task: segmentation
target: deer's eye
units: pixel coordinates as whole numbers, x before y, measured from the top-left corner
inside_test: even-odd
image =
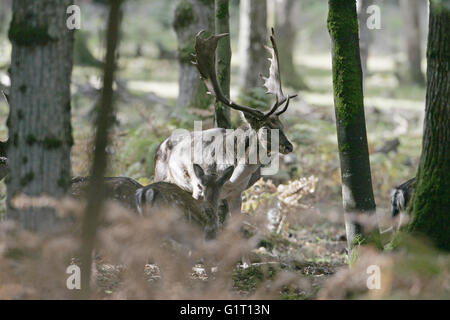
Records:
[[[200,191],[203,191],[203,189],[202,185],[198,184],[197,186]]]

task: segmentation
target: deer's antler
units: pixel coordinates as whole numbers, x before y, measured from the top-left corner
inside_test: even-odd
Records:
[[[282,91],[280,78],[278,58],[278,54],[275,41],[273,35],[273,28],[272,31],[271,41],[274,49],[266,47],[272,54],[270,70],[269,71],[269,78],[264,78],[267,92],[275,95],[276,101],[268,112],[264,113],[256,109],[247,106],[243,106],[235,103],[226,97],[221,90],[217,77],[215,65],[215,54],[218,42],[223,37],[228,36],[228,34],[223,34],[213,35],[205,39],[201,37],[205,30],[200,31],[196,36],[195,44],[194,48],[195,52],[193,64],[196,65],[201,77],[205,84],[210,94],[214,95],[217,100],[234,109],[242,112],[258,119],[265,119],[274,113],[282,104],[286,102],[286,106],[277,115],[281,114],[286,110],[289,103],[289,99],[295,97],[296,95],[285,97]]]
[[[275,103],[269,111],[264,114],[265,119],[266,118],[273,114],[285,101],[286,103],[285,107],[280,111],[275,114],[279,115],[286,111],[289,104],[289,100],[297,96],[296,94],[294,95],[285,96],[282,90],[280,70],[279,66],[278,51],[274,36],[274,28],[271,29],[272,35],[271,33],[270,39],[272,44],[272,48],[266,45],[265,47],[271,55],[271,58],[267,58],[270,62],[269,73],[269,77],[265,77],[262,75],[260,75],[264,81],[264,85],[267,89],[267,93],[275,95],[276,99]]]
[[[217,77],[215,65],[215,53],[219,39],[229,35],[226,34],[213,35],[203,40],[200,36],[204,33],[204,29],[196,35],[195,47],[194,48],[196,53],[193,58],[197,59],[192,63],[196,65],[201,77],[210,93],[215,96],[217,100],[232,108],[248,114],[254,117],[261,118],[264,114],[258,110],[245,106],[238,105],[226,97],[221,90]]]

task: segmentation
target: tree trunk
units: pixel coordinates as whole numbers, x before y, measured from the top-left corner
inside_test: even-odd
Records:
[[[230,97],[230,74],[231,52],[230,40],[231,34],[229,36],[219,41],[216,53],[216,65],[219,82],[225,96]],[[229,21],[229,0],[215,0],[215,34],[227,33],[230,34]],[[231,128],[230,111],[228,107],[217,101],[215,102],[215,126],[222,128]]]
[[[112,119],[114,114],[113,101],[113,90],[114,76],[116,65],[116,60],[121,20],[121,5],[123,0],[110,0],[110,9],[108,18],[107,37],[107,44],[106,57],[104,66],[103,87],[99,112],[95,122],[96,127],[94,156],[91,173],[92,178],[89,184],[89,194],[82,225],[81,263],[82,269],[81,286],[86,298],[89,296],[89,287],[91,276],[92,254],[95,244],[97,229],[102,211],[103,201],[107,192],[106,189],[104,176],[107,165],[107,156],[106,149],[109,143],[109,132],[112,125]]]
[[[411,231],[421,233],[434,240],[437,246],[450,251],[450,151],[449,147],[450,141],[450,81],[449,77],[450,71],[450,0],[440,1],[430,1],[430,12],[427,55],[427,87],[423,142],[422,143],[422,152],[417,175],[416,186],[410,209],[413,219],[410,227]]]
[[[241,0],[240,5],[239,45],[240,67],[239,83],[241,88],[245,91],[255,87],[259,87],[262,83],[259,74],[266,74],[269,66],[267,58],[269,57],[267,52],[264,46],[267,42],[267,11],[266,0]]]
[[[276,0],[275,5],[276,12],[275,23],[275,32],[278,36],[277,40],[281,72],[283,80],[283,83],[297,90],[306,89],[307,87],[303,79],[297,71],[295,67],[293,58],[296,41],[296,36],[299,25],[298,20],[300,3],[296,0]]]
[[[362,71],[363,75],[363,79],[365,79],[367,75],[367,64],[371,39],[370,31],[367,26],[367,21],[369,17],[367,13],[367,9],[372,2],[368,0],[358,0],[357,3],[358,15],[359,33],[360,41],[359,39]]]
[[[353,219],[353,213],[374,212],[375,205],[372,187],[364,111],[362,81],[362,74],[359,50],[357,13],[355,0],[329,0],[328,28],[332,42],[332,66],[335,110],[339,153],[341,168],[343,207],[346,213],[345,217],[348,245],[351,250],[355,236],[363,234],[362,226]]]
[[[62,196],[70,186],[70,151],[73,144],[71,126],[70,84],[72,68],[73,32],[66,27],[66,8],[73,3],[69,0],[14,0],[13,5],[13,16],[9,31],[9,38],[12,43],[10,108],[8,123],[9,132],[8,157],[10,172],[7,183],[7,192],[8,200],[7,217],[18,220],[25,228],[37,231],[47,230],[54,226],[56,218],[51,208],[34,208],[19,210],[13,208],[10,202],[14,196],[21,193],[31,196],[37,196],[45,194],[56,197]]]
[[[198,108],[208,108],[212,101],[211,97],[206,94],[207,90],[200,78],[197,69],[191,62],[193,59],[195,36],[201,30],[205,30],[210,34],[214,32],[214,0],[180,0],[176,8],[173,22],[173,26],[177,35],[178,47],[179,73],[179,94],[176,106],[177,110],[193,107]]]
[[[408,63],[408,77],[410,81],[423,85],[425,83],[424,76],[421,69],[421,61],[422,57],[421,50],[421,38],[419,14],[420,14],[420,0],[400,0],[400,5],[404,23],[405,41]]]

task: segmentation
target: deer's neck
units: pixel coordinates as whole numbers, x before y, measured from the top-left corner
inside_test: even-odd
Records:
[[[260,166],[262,163],[260,157],[263,152],[267,153],[266,150],[266,146],[260,140],[259,136],[258,131],[253,129],[247,124],[243,124],[237,129],[225,134],[225,150],[231,150],[228,148],[233,148],[234,160],[235,164],[242,163],[242,158],[245,157],[245,163],[251,165],[256,165]]]

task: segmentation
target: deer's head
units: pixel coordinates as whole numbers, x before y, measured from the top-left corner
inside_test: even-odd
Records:
[[[258,138],[260,145],[267,146],[268,151],[271,151],[271,134],[274,129],[278,131],[279,142],[278,151],[283,154],[287,154],[293,151],[293,146],[286,136],[284,132],[284,127],[280,119],[278,114],[273,114],[268,117],[264,118],[257,118],[251,115],[246,114],[242,111],[243,119],[251,128],[257,132]]]
[[[199,32],[196,37],[195,48],[195,55],[196,61],[193,62],[196,66],[210,94],[214,95],[216,99],[229,107],[242,112],[244,119],[253,130],[257,131],[258,138],[263,140],[268,138],[267,145],[270,149],[270,133],[271,129],[277,129],[279,134],[279,152],[283,154],[289,153],[293,151],[293,147],[291,143],[284,134],[283,125],[278,117],[288,109],[290,99],[296,97],[296,95],[284,95],[282,89],[279,68],[278,52],[274,37],[274,31],[272,28],[272,34],[270,38],[272,44],[272,48],[265,46],[271,55],[269,73],[269,77],[262,76],[267,93],[275,95],[275,101],[270,109],[265,112],[246,106],[236,104],[225,96],[222,92],[218,81],[215,66],[215,53],[218,41],[229,34],[213,35],[206,39],[201,38],[203,31]]]
[[[223,171],[221,175],[217,175],[215,172],[211,172],[205,173],[201,166],[197,164],[193,164],[194,173],[200,181],[202,185],[202,196],[203,196],[202,200],[211,208],[214,213],[216,213],[218,209],[221,191],[223,186],[231,177],[234,171],[234,166],[229,166]]]

